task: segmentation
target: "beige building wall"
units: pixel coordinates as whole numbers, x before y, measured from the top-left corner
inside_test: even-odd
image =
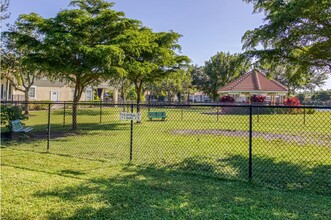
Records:
[[[73,101],[74,88],[65,86],[63,87],[43,87],[33,86],[31,87],[35,89],[35,97],[29,97],[30,101],[50,101],[48,100],[56,101]],[[86,91],[84,91],[80,100],[80,101],[91,101],[91,99],[89,100],[87,99],[90,97],[87,97]],[[20,91],[14,91],[13,94],[16,95],[23,95],[24,97],[24,93]],[[90,91],[90,96],[92,96],[93,101],[93,90],[90,88],[85,89]],[[54,95],[52,100],[52,94],[54,91],[58,95]],[[57,96],[57,100],[55,100],[56,98]]]

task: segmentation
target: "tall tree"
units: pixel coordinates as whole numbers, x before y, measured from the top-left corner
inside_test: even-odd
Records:
[[[218,52],[217,54],[210,58],[210,60],[205,62],[205,65],[202,71],[198,70],[197,75],[193,77],[193,82],[215,102],[218,101],[219,96],[218,91],[219,88],[236,79],[241,75],[245,73],[250,67],[250,63],[245,57],[240,54],[233,54],[222,52]]]
[[[139,104],[141,99],[144,83],[153,82],[165,77],[171,73],[181,71],[184,66],[186,66],[189,61],[188,57],[176,53],[180,48],[179,44],[177,43],[180,37],[179,33],[171,32],[161,32],[155,33],[151,30],[145,27],[144,27],[133,30],[128,30],[125,35],[118,38],[119,42],[121,42],[121,47],[125,52],[125,57],[123,65],[124,68],[127,72],[127,77],[133,82],[137,96],[137,112],[140,112]]]
[[[17,34],[22,43],[27,42],[32,42],[36,52],[30,55],[29,59],[40,63],[48,73],[50,78],[71,83],[74,85],[72,128],[74,131],[77,127],[77,104],[86,86],[97,83],[104,77],[109,77],[118,73],[118,69],[124,56],[123,52],[117,45],[116,38],[129,28],[141,24],[138,21],[125,18],[123,13],[112,10],[113,3],[109,3],[103,0],[72,0],[70,4],[74,8],[60,11],[54,18],[44,18],[34,13],[20,16],[20,25],[30,29],[40,34],[39,38],[28,39],[27,36]]]
[[[254,13],[265,12],[264,24],[257,28],[246,32],[242,39],[243,43],[243,48],[246,49],[246,54],[262,59],[283,64],[288,63],[301,66],[301,68],[314,68],[327,70],[330,74],[331,66],[331,1],[327,0],[271,0],[244,0],[245,2],[254,4]]]
[[[1,52],[1,78],[7,80],[15,89],[24,93],[24,98],[25,102],[29,102],[29,91],[36,79],[40,78],[42,76],[42,72],[37,63],[28,62],[24,62],[28,55],[34,51],[30,48],[20,44],[15,37],[15,35],[9,35],[5,33],[1,38],[3,45]],[[16,26],[17,25],[12,25],[10,28],[11,31],[15,31],[17,33],[31,37],[35,36],[36,34],[30,32]],[[27,103],[24,108],[25,114],[29,114],[29,108]]]

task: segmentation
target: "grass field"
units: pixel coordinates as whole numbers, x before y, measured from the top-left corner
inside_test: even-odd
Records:
[[[216,109],[207,107],[180,109],[152,109],[152,111],[167,111],[167,121],[147,121],[147,109],[142,110],[142,123],[134,123],[133,134],[133,162],[128,166],[130,150],[130,121],[119,121],[119,112],[123,109],[119,108],[103,108],[101,122],[98,108],[80,109],[78,119],[78,132],[74,133],[70,132],[70,109],[66,113],[66,125],[63,125],[63,110],[53,110],[51,114],[51,137],[50,148],[47,153],[47,111],[33,111],[26,125],[35,128],[29,137],[19,137],[14,140],[2,142],[2,216],[6,219],[64,218],[119,219],[173,218],[224,219],[326,219],[330,216],[331,160],[331,112],[321,112],[311,115],[306,115],[305,125],[303,115],[253,115],[253,184],[247,183],[248,171],[248,140],[249,117],[240,115],[215,115]]]

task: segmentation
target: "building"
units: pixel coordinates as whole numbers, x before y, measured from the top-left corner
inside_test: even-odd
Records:
[[[265,74],[257,70],[252,70],[221,88],[218,91],[221,96],[228,95],[232,96],[235,100],[235,102],[244,102],[248,101],[252,95],[259,95],[266,96],[266,100],[272,103],[282,103],[284,99],[288,93],[288,88],[282,84],[272,79],[268,79]]]
[[[29,91],[29,101],[73,101],[74,93],[74,87],[66,83],[62,82],[52,82],[47,79],[40,79],[35,81],[35,82],[31,87]],[[94,93],[96,92],[100,99],[104,101],[105,90],[111,90],[113,94],[113,100],[117,101],[118,97],[118,90],[103,83],[100,87],[96,87],[88,86],[84,91],[81,97],[80,101],[94,101]],[[15,90],[13,86],[5,80],[2,80],[1,85],[1,101],[24,101],[24,93],[21,91]]]
[[[189,101],[192,102],[211,102],[211,98],[210,100],[209,96],[202,92],[195,92],[194,94],[190,94],[189,97]]]

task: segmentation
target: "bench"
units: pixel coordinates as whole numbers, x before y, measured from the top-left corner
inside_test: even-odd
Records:
[[[22,132],[26,133],[31,131],[32,130],[34,129],[30,127],[23,127],[23,126],[20,120],[14,120],[10,122],[10,127],[12,132],[18,133]]]
[[[167,116],[166,117],[166,112],[148,112],[148,117],[151,121],[153,118],[159,118],[163,120],[165,120]]]

